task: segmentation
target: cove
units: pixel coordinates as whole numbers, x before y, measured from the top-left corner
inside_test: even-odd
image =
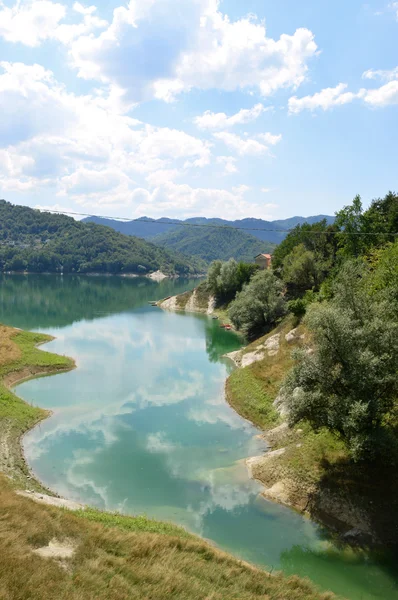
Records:
[[[173,521],[214,542],[220,547],[260,566],[308,577],[321,588],[353,600],[398,599],[397,574],[388,564],[334,546],[325,531],[293,511],[265,500],[259,494],[262,488],[248,477],[243,459],[266,450],[256,428],[236,414],[225,402],[223,389],[231,364],[221,356],[240,347],[241,340],[231,332],[221,330],[217,322],[205,316],[164,312],[148,305],[150,301],[194,288],[195,281],[165,281],[159,284],[147,280],[112,277],[33,276],[2,276],[0,280],[0,322],[18,327],[46,332],[57,338],[44,349],[74,357],[78,369],[65,374],[28,381],[18,386],[17,393],[26,401],[53,411],[53,415],[28,434],[24,440],[25,455],[33,471],[44,484],[65,497],[105,509]]]

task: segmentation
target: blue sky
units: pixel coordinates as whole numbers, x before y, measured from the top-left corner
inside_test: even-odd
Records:
[[[365,204],[391,190],[398,190],[398,1],[372,0],[366,3],[356,0],[272,0],[132,0],[128,3],[110,0],[90,4],[45,0],[0,3],[0,197],[31,206],[134,218],[141,216],[256,218],[277,219],[295,215],[332,214],[360,193]]]

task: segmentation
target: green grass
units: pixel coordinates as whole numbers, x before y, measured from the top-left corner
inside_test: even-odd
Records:
[[[278,354],[274,356],[266,355],[264,359],[244,368],[234,370],[227,381],[226,390],[228,401],[237,412],[260,428],[269,429],[277,425],[282,421],[273,406],[273,402],[278,394],[280,387],[285,376],[292,364],[291,352],[293,347],[285,341],[285,334],[292,329],[294,325],[291,317],[287,317],[276,329],[258,339],[249,345],[243,350],[243,354],[253,352],[271,336],[280,333],[280,348]]]
[[[274,398],[270,395],[266,388],[254,375],[251,366],[244,369],[236,369],[230,376],[227,383],[227,399],[231,406],[244,417],[263,429],[270,428],[278,424],[279,420],[279,416],[273,407],[273,402]]]
[[[123,531],[132,532],[144,532],[187,538],[195,539],[195,537],[183,528],[171,523],[152,520],[142,515],[134,517],[122,515],[119,513],[113,513],[105,512],[89,507],[74,513],[79,517],[86,520],[100,524],[106,527],[114,527]]]

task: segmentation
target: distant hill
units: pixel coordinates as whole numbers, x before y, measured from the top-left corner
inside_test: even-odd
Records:
[[[276,245],[269,242],[264,242],[246,232],[227,227],[222,228],[180,226],[166,233],[155,236],[152,240],[157,245],[188,255],[198,257],[208,262],[218,259],[227,260],[230,258],[247,262],[253,262],[254,257],[261,252],[272,252]]]
[[[157,220],[144,217],[134,221],[122,222],[110,219],[104,219],[97,217],[88,217],[84,222],[92,222],[108,226],[127,235],[134,235],[146,239],[152,239],[162,234],[171,232],[183,227],[177,223],[187,223],[207,225],[220,225],[249,230],[245,232],[261,240],[277,244],[284,240],[287,234],[286,230],[293,228],[298,224],[306,222],[312,224],[321,220],[326,219],[329,225],[334,222],[334,217],[325,215],[317,215],[308,217],[295,216],[288,219],[272,221],[267,221],[260,219],[249,218],[241,220],[229,221],[217,218],[209,219],[201,217],[192,218],[182,221],[175,219],[162,218]],[[184,227],[184,230],[189,229]]]
[[[126,273],[145,274],[159,269],[169,274],[187,275],[205,271],[205,265],[202,261],[185,257],[159,247],[142,239],[130,236],[123,235],[112,228],[90,223],[79,222],[67,216],[41,212],[27,207],[13,205],[0,199],[0,271],[59,272],[85,273],[92,272],[119,274]]]

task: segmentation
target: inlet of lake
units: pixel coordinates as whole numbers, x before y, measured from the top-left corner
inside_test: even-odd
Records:
[[[397,570],[373,557],[334,546],[326,531],[294,511],[261,498],[261,485],[249,479],[244,460],[267,450],[258,430],[233,411],[224,400],[224,384],[232,365],[223,355],[240,347],[242,341],[232,332],[222,330],[218,322],[204,315],[172,313],[150,306],[148,302],[193,288],[196,281],[168,280],[158,283],[142,278],[36,275],[3,275],[0,279],[0,322],[20,328],[48,333],[57,338],[43,348],[49,351],[74,357],[77,368],[71,372],[24,382],[17,387],[17,392],[25,401],[53,411],[52,415],[24,437],[24,447],[27,460],[35,475],[48,487],[64,497],[104,509],[133,515],[139,514],[180,524],[240,558],[270,569],[309,578],[323,590],[330,590],[350,600],[398,599]]]

